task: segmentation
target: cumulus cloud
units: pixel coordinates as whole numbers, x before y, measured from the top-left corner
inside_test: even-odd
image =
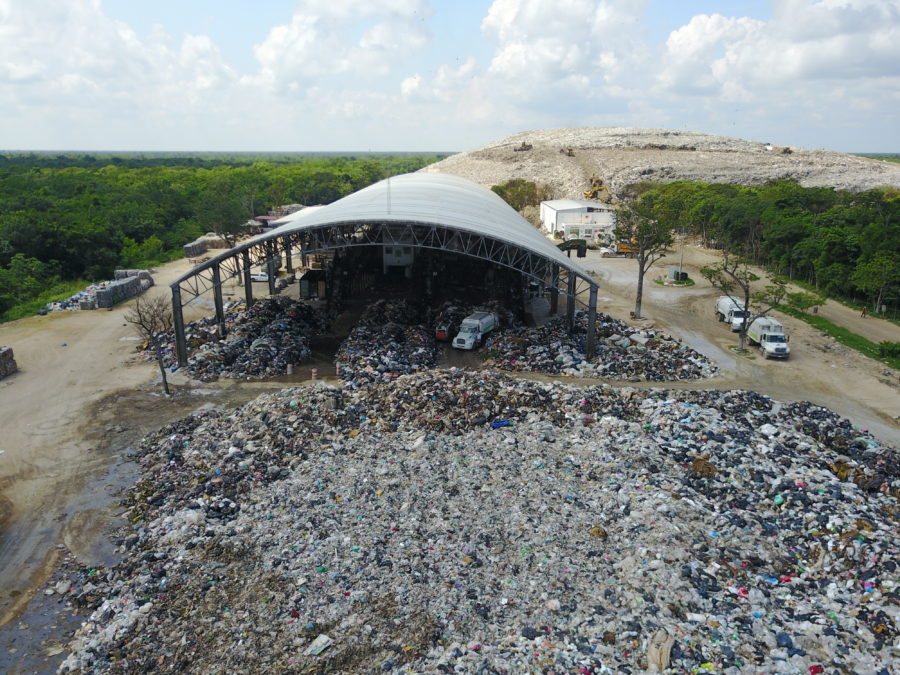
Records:
[[[130,26],[105,16],[98,0],[39,0],[26,3],[3,0],[0,4],[0,82],[12,86],[0,86],[6,105],[26,106],[61,105],[76,118],[79,111],[120,109],[129,113],[170,113],[190,102],[209,101],[211,94],[235,81],[237,76],[223,61],[217,46],[204,36],[187,36],[180,45],[173,46],[170,37],[157,28],[146,41],[141,41]]]
[[[823,86],[842,80],[859,84],[866,78],[897,77],[900,60],[900,2],[892,0],[828,0],[821,2],[806,0],[790,0],[781,4],[772,19],[766,22],[743,18],[726,18],[720,15],[697,15],[685,26],[673,32],[668,39],[663,60],[666,65],[659,76],[659,85],[674,92],[697,88],[724,93],[741,91],[744,97],[769,94],[772,90],[818,82]]]
[[[263,42],[253,49],[261,68],[260,80],[275,90],[296,91],[323,77],[346,75],[381,77],[388,75],[395,64],[409,57],[427,44],[429,37],[426,21],[432,12],[424,0],[373,0],[363,3],[352,0],[315,0],[305,3],[293,14],[290,23],[273,28]],[[347,38],[355,33],[362,34],[356,40]]]

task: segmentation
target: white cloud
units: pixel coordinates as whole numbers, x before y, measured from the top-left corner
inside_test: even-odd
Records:
[[[425,21],[432,14],[424,0],[371,0],[361,3],[351,0],[316,0],[306,3],[293,14],[290,23],[273,28],[263,42],[253,49],[261,68],[261,80],[275,91],[285,88],[292,92],[322,78],[339,75],[353,75],[365,77],[384,77],[390,73],[392,66],[409,57],[427,44],[429,36]],[[356,40],[349,36],[362,33]]]
[[[27,147],[140,147],[258,147],[292,143],[296,147],[463,147],[521,129],[567,125],[606,124],[670,126],[750,136],[759,128],[774,142],[801,144],[817,130],[844,126],[859,137],[859,129],[886,129],[898,143],[900,89],[900,0],[779,0],[768,20],[718,13],[698,14],[675,26],[662,44],[651,44],[644,28],[657,0],[495,0],[480,20],[481,36],[455,34],[452,55],[441,60],[432,31],[442,31],[442,12],[458,11],[431,0],[305,0],[277,26],[258,29],[259,44],[241,46],[255,54],[257,66],[238,74],[212,38],[199,33],[176,39],[158,24],[145,35],[106,15],[100,0],[0,0],[0,146],[25,141]],[[780,140],[767,129],[785,129]]]
[[[53,106],[71,116],[75,132],[80,115],[117,114],[133,118],[142,115],[171,115],[191,103],[212,104],[211,93],[236,81],[236,74],[224,63],[218,48],[206,36],[187,36],[182,43],[172,48],[170,37],[158,29],[142,43],[131,28],[104,15],[97,0],[85,0],[14,2],[8,0],[0,5],[0,83],[0,96],[6,105],[29,107]]]

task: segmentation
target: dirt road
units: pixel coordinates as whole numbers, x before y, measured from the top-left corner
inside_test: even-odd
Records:
[[[0,626],[10,618],[11,611],[26,601],[31,582],[52,564],[63,525],[69,520],[69,504],[90,479],[106,469],[110,455],[99,450],[104,432],[92,417],[92,408],[100,399],[114,391],[136,387],[159,375],[153,366],[140,360],[134,351],[138,341],[131,327],[123,320],[128,304],[110,310],[57,312],[0,325],[0,344],[12,346],[20,371],[0,382],[0,567]],[[168,284],[190,267],[188,261],[179,261],[162,267],[154,276],[157,287],[148,292],[168,294]]]

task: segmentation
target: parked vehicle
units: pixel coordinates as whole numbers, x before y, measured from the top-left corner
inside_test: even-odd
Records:
[[[258,282],[268,282],[269,278],[268,273],[264,272],[256,272],[250,274],[251,281]]]
[[[497,315],[491,312],[476,312],[466,317],[461,323],[459,331],[452,343],[453,348],[470,350],[475,348],[483,342],[484,336],[497,327],[499,322]]]
[[[785,334],[783,324],[773,317],[763,316],[756,319],[751,323],[747,331],[747,336],[752,345],[759,345],[760,351],[765,358],[780,358],[787,359],[790,354],[790,348],[788,344],[788,338]]]
[[[635,257],[638,251],[638,248],[636,244],[629,242],[617,242],[611,247],[607,247],[605,246],[600,248],[601,257],[605,258],[620,257]]]
[[[716,302],[715,312],[717,317],[720,322],[726,322],[730,325],[732,332],[736,332],[740,331],[744,320],[749,315],[744,305],[744,301],[727,296],[719,296]]]

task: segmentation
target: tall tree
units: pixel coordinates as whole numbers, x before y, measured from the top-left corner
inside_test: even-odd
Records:
[[[651,266],[665,255],[665,250],[673,243],[672,230],[668,223],[655,217],[652,198],[646,194],[617,211],[615,234],[618,240],[630,242],[636,249],[635,258],[638,265],[638,277],[634,315],[639,319],[641,314],[644,278],[647,271]]]
[[[859,263],[850,277],[855,286],[867,294],[869,300],[873,302],[873,312],[879,312],[884,299],[894,290],[900,287],[900,255],[893,251],[879,251],[871,260]]]
[[[230,191],[226,183],[215,181],[201,196],[197,205],[196,220],[208,231],[212,231],[224,239],[230,247],[234,246],[238,237],[243,230],[243,225],[247,221],[246,210],[236,195]]]

